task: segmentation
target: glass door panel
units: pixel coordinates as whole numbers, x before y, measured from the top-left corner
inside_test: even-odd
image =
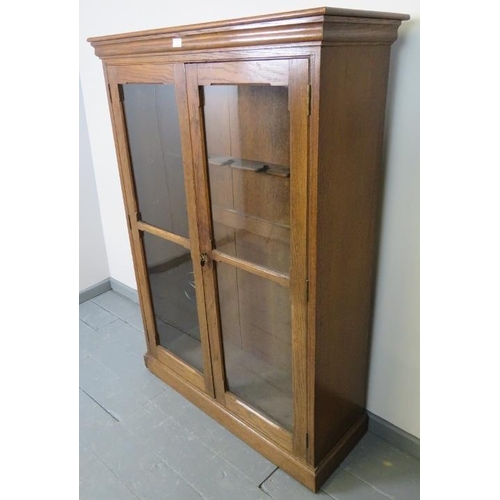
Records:
[[[123,84],[123,105],[136,194],[142,221],[180,236],[188,237],[188,220],[179,124],[174,84]]]
[[[203,87],[205,98],[204,113],[215,248],[223,253],[261,265],[288,275],[290,266],[290,193],[289,140],[290,134],[287,87],[260,85],[216,85]]]
[[[201,86],[200,90],[204,95],[204,118],[214,249],[212,256],[216,263],[218,303],[219,307],[227,390],[262,415],[287,430],[293,428],[291,306],[289,289],[290,259],[290,119],[287,87],[257,84],[218,84]]]
[[[207,332],[203,304],[197,304],[197,282],[202,286],[200,277],[196,281],[193,267],[190,228],[187,198],[194,198],[194,194],[187,195],[192,187],[186,187],[185,180],[181,138],[180,119],[176,89],[172,67],[155,67],[155,71],[161,71],[161,80],[172,79],[171,83],[122,83],[128,80],[127,68],[120,68],[122,113],[126,131],[131,179],[138,212],[136,229],[140,232],[139,266],[145,264],[144,277],[140,285],[146,298],[146,309],[148,317],[150,337],[160,349],[154,350],[159,359],[200,387],[205,379],[207,389],[213,384],[202,374],[207,373],[205,365],[208,358],[204,349]],[[196,230],[196,224],[191,224],[191,231]],[[132,79],[136,73],[129,71]],[[156,73],[150,76],[158,80]],[[176,85],[186,85],[182,81]]]
[[[195,282],[190,251],[171,242],[148,233],[143,232],[143,243],[150,289],[150,293],[153,305],[157,337],[157,343],[197,370],[203,373],[203,358],[195,292]]]
[[[289,289],[271,281],[218,261],[217,267],[219,307],[224,348],[224,356],[228,389],[241,400],[249,404],[285,428],[291,430],[293,422],[292,382],[291,369],[291,315]]]

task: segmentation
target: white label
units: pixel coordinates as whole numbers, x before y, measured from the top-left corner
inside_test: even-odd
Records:
[[[172,41],[172,46],[175,47],[182,47],[182,38],[173,38]]]

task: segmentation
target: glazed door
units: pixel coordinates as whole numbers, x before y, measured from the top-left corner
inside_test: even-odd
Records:
[[[306,446],[306,297],[307,290],[306,225],[308,120],[309,108],[308,63],[307,59],[210,63],[186,65],[199,220],[200,238],[216,397],[223,405],[283,447],[304,458]]]
[[[142,64],[138,65],[109,66],[107,70],[114,127],[134,260],[149,353],[201,390],[214,395],[199,250],[190,144],[189,137],[184,65]]]

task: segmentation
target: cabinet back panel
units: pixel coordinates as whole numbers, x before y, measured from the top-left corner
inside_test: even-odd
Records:
[[[288,109],[288,88],[265,85],[214,85],[203,87],[204,103],[203,107],[207,147],[211,205],[216,249],[227,254],[271,269],[286,274],[290,272],[290,171],[289,163],[290,153],[290,115]]]
[[[239,157],[288,166],[290,162],[289,156],[290,146],[290,137],[288,103],[288,87],[258,86],[244,85],[238,87],[238,98],[237,105],[240,126],[238,130],[240,136],[236,138],[240,148]]]

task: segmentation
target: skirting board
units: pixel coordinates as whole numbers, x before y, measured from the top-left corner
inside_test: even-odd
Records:
[[[412,435],[394,425],[378,416],[368,411],[368,430],[396,447],[419,459],[420,459],[420,440]]]
[[[135,303],[139,303],[138,292],[134,289],[118,281],[113,278],[110,278],[110,283],[111,289],[125,297],[135,302]]]
[[[374,434],[400,449],[419,459],[420,457],[420,440],[415,437],[378,416],[368,411],[367,410],[368,420],[368,430]],[[133,301],[138,303],[138,291],[112,278],[109,278],[84,290],[79,293],[79,303],[89,300],[107,291],[112,290]]]
[[[84,290],[79,292],[79,303],[84,302],[104,293],[110,290],[113,290],[123,296],[137,303],[139,302],[138,297],[138,291],[112,278],[108,278]]]
[[[79,292],[79,302],[80,304],[95,297],[104,293],[112,289],[111,288],[110,277],[104,280],[83,290]]]

